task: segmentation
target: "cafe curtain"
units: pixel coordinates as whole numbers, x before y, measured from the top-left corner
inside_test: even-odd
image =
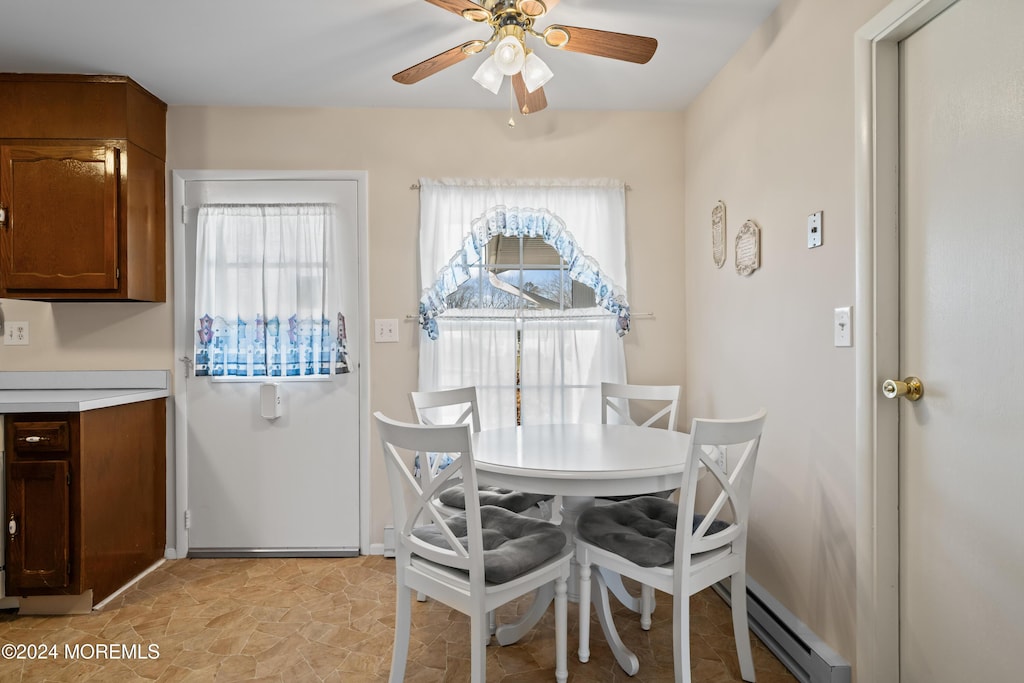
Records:
[[[624,382],[626,374],[622,336],[629,328],[629,306],[626,297],[625,234],[625,187],[619,180],[508,180],[420,179],[420,232],[421,322],[419,390],[436,390],[473,384],[477,386],[483,427],[488,428],[522,423],[596,421],[600,419],[600,381]],[[539,310],[447,309],[445,297],[470,277],[467,267],[479,262],[485,243],[495,235],[541,237],[564,258],[572,278],[595,291],[595,307],[562,311]],[[517,392],[517,345],[521,391]]]
[[[344,315],[338,308],[340,300],[339,277],[333,276],[335,206],[328,204],[276,204],[220,205],[208,204],[199,208],[196,256],[196,375],[218,378],[310,378],[348,372]]]

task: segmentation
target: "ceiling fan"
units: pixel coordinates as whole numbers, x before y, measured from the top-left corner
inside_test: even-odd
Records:
[[[554,76],[549,67],[526,45],[525,38],[530,35],[543,40],[548,47],[642,64],[647,63],[657,50],[657,40],[649,37],[553,24],[539,32],[533,28],[534,21],[546,15],[560,0],[482,0],[478,3],[471,0],[425,0],[432,4],[462,16],[468,20],[490,26],[493,34],[486,40],[472,40],[441,53],[394,75],[393,79],[400,84],[413,84],[482,51],[496,42],[493,52],[478,69],[472,78],[496,95],[505,75],[510,76],[521,114],[531,114],[548,106],[542,86]]]

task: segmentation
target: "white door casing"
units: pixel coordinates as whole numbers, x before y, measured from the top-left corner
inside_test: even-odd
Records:
[[[899,44],[951,6],[955,0],[896,0],[859,31],[855,38],[855,112],[856,134],[855,165],[856,303],[853,328],[859,332],[856,352],[857,518],[857,680],[883,683],[900,680],[900,675],[899,508],[900,502],[899,403],[882,398],[879,386],[884,378],[901,378],[899,290],[900,278],[899,249],[900,77]],[[971,226],[975,240],[994,237],[985,226]],[[949,646],[956,652],[978,644],[973,641]],[[929,378],[923,376],[927,398]]]
[[[240,542],[226,545],[241,549],[270,545],[264,551],[304,552],[314,554],[355,548],[364,553],[369,552],[367,365],[364,360],[367,341],[366,206],[366,174],[362,172],[334,172],[216,171],[174,171],[173,175],[172,208],[175,236],[175,357],[193,356],[192,289],[186,276],[188,259],[194,257],[194,235],[189,239],[182,199],[195,191],[212,192],[215,201],[233,191],[244,202],[247,192],[279,184],[279,190],[302,187],[295,199],[267,199],[264,191],[256,194],[263,201],[318,201],[310,192],[335,192],[355,205],[349,218],[355,223],[348,267],[357,270],[358,294],[346,304],[351,373],[325,382],[281,383],[286,406],[286,415],[271,423],[258,417],[258,383],[211,383],[208,378],[183,379],[184,364],[176,364],[175,397],[175,556],[182,557],[190,550],[190,534],[185,528],[185,511],[190,511],[195,535],[191,547],[219,546],[237,528]],[[210,459],[206,436],[192,442],[192,477],[189,468],[189,443],[195,429],[210,430],[209,409],[227,397],[230,402],[223,420],[234,419],[239,436],[254,439],[247,446],[222,440],[217,448],[234,452],[232,469]],[[349,413],[349,432],[353,432],[344,469],[339,471],[339,460],[329,453],[342,443],[324,444],[325,440],[339,441],[338,420],[318,435],[301,426],[300,415],[288,414],[304,404],[313,410],[337,410]],[[330,472],[337,485],[326,485],[300,470],[293,478],[289,466]],[[227,506],[213,514],[194,506],[220,502],[212,499],[221,486]],[[256,487],[266,504],[252,506],[243,494],[242,482]],[[250,463],[261,466],[265,474],[257,477],[243,469]],[[200,486],[196,499],[189,501],[190,478],[192,487]],[[315,492],[315,498],[299,499],[308,488]],[[192,392],[192,425],[189,421],[189,388]],[[289,496],[298,503],[292,506],[280,502]],[[227,473],[242,470],[238,478]],[[305,447],[319,442],[319,448]]]

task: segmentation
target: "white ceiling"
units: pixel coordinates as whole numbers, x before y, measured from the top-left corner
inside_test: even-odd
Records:
[[[489,38],[489,29],[421,0],[0,0],[0,72],[29,72],[119,74],[131,77],[170,105],[206,105],[437,108],[508,108],[508,85],[495,97],[470,79],[483,56],[479,54],[411,86],[393,82],[391,75],[466,41]],[[778,4],[780,0],[563,0],[535,26],[540,29],[551,23],[651,36],[660,42],[654,57],[646,66],[548,48],[538,39],[527,39],[556,74],[544,89],[551,109],[681,110],[696,96]]]

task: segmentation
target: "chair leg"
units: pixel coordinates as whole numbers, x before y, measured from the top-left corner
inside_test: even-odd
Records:
[[[735,641],[742,679],[749,682],[755,681],[755,677],[748,623],[746,580],[745,571],[741,571],[731,577],[730,590]]]
[[[690,599],[689,594],[674,595],[673,606],[673,655],[675,679],[678,683],[691,683],[690,660],[690,637],[689,633],[690,621],[689,605]]]
[[[578,568],[579,584],[579,634],[578,657],[580,662],[585,663],[589,660],[590,653],[589,646],[590,624],[591,592],[591,564],[580,563]]]
[[[651,615],[653,611],[654,603],[654,588],[643,583],[641,587],[641,600],[640,623],[642,629],[646,631],[650,629],[652,622]]]
[[[471,639],[471,683],[486,683],[487,678],[486,674],[487,654],[486,649],[490,639],[490,613],[474,612],[470,617]]]
[[[390,683],[401,683],[404,679],[409,645],[411,621],[411,590],[403,585],[401,574],[396,579],[397,588],[396,601],[396,613],[395,630],[390,677]]]
[[[567,614],[568,608],[566,579],[560,576],[555,582],[555,644],[556,658],[555,675],[557,683],[565,683],[568,677],[567,662]]]

